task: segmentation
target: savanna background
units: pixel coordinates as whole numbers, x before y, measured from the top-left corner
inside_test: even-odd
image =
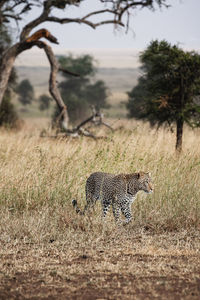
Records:
[[[151,127],[148,122],[128,119],[126,104],[128,100],[128,92],[137,84],[140,73],[137,51],[132,57],[129,51],[129,65],[120,63],[128,55],[126,51],[121,50],[116,59],[110,66],[108,62],[113,59],[114,54],[110,50],[105,61],[105,52],[98,51],[97,71],[92,81],[101,80],[106,83],[108,107],[102,108],[104,119],[114,130],[101,126],[92,125],[90,129],[98,138],[67,136],[51,126],[55,105],[52,100],[45,110],[39,109],[38,100],[41,95],[47,94],[49,70],[46,62],[42,64],[37,62],[43,61],[43,56],[34,51],[18,58],[15,67],[19,82],[28,79],[34,89],[34,98],[28,105],[24,105],[19,101],[17,93],[12,93],[12,100],[19,117],[16,128],[1,126],[0,133],[0,299],[199,299],[200,293],[200,187],[200,130],[184,125],[183,140],[183,148],[181,152],[175,152],[176,133],[174,124],[170,130],[167,126]],[[90,212],[83,217],[76,214],[71,203],[72,199],[76,198],[82,208],[85,203],[85,183],[88,176],[95,171],[115,173],[131,173],[139,171],[150,171],[154,185],[154,193],[150,195],[140,192],[132,207],[133,220],[128,226],[116,226],[111,209],[105,222],[101,222],[101,203],[97,203],[95,210]],[[58,82],[62,81],[62,75],[58,75]]]

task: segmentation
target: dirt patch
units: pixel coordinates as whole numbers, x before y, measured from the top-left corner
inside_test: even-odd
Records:
[[[127,250],[121,251],[118,248],[113,251],[91,251],[81,255],[78,250],[71,253],[64,253],[58,254],[57,249],[52,248],[41,253],[41,249],[33,249],[24,247],[13,254],[6,254],[2,255],[3,267],[1,271],[0,299],[85,299],[177,299],[199,299],[200,295],[200,283],[199,256],[173,255],[148,255],[128,253]],[[40,256],[36,255],[40,252]]]
[[[74,279],[54,278],[50,284],[41,279],[40,273],[34,272],[30,272],[28,273],[18,273],[13,278],[4,281],[0,289],[0,299],[81,299],[151,299],[155,298],[170,299],[199,299],[200,293],[200,279],[193,280],[185,278],[157,276],[147,277],[137,277],[133,275],[105,274],[86,274],[82,276],[74,274]]]

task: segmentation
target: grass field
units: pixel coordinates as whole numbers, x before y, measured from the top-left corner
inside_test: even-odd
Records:
[[[110,120],[116,129],[114,133],[97,128],[99,135],[107,135],[106,139],[96,141],[86,138],[81,139],[40,137],[40,132],[45,123],[41,120],[31,124],[25,125],[23,129],[17,132],[1,130],[0,135],[0,256],[0,299],[199,299],[200,295],[200,200],[200,131],[185,128],[183,153],[177,156],[174,151],[175,135],[163,128],[157,131],[149,128],[147,124],[130,121]],[[111,210],[105,223],[101,221],[101,208],[98,204],[95,211],[84,217],[76,215],[70,202],[74,197],[83,208],[85,199],[84,190],[85,182],[88,175],[96,170],[115,173],[128,173],[142,170],[151,172],[155,188],[154,194],[148,195],[140,192],[132,207],[133,219],[132,223],[124,227],[115,225]]]

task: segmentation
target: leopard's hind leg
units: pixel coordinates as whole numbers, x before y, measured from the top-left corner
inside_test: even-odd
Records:
[[[112,209],[113,213],[116,223],[119,223],[120,219],[120,206],[119,205],[116,201],[112,203]]]
[[[72,200],[72,204],[78,214],[83,215],[85,215],[86,211],[87,211],[91,208],[94,208],[94,206],[96,202],[99,199],[95,197],[90,193],[91,192],[86,191],[86,204],[83,210],[82,210],[78,207],[77,200]]]

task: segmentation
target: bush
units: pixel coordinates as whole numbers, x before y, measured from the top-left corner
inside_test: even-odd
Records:
[[[19,119],[17,112],[14,106],[11,102],[11,100],[10,93],[7,92],[3,99],[2,104],[1,102],[0,115],[0,126],[3,126],[13,128],[17,127],[17,126]]]

